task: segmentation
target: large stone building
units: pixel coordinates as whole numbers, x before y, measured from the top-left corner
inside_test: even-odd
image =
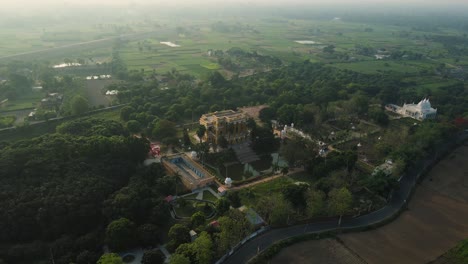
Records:
[[[225,110],[223,111],[219,111],[202,115],[200,119],[200,124],[206,127],[206,132],[204,138],[207,142],[218,144],[219,137],[223,137],[231,144],[239,143],[248,139],[249,132],[247,128],[247,117],[244,113],[231,110]]]
[[[404,104],[402,107],[394,105],[391,104],[386,106],[386,109],[393,112],[397,113],[403,116],[410,117],[419,120],[432,119],[436,118],[437,113],[437,109],[432,108],[429,99],[423,99],[417,104]]]

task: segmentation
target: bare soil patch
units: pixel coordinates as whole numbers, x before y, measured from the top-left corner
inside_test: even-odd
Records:
[[[345,246],[333,239],[324,239],[322,240],[317,240],[298,243],[280,251],[270,262],[272,264],[285,264],[289,263],[300,264],[333,264],[337,263],[344,264],[365,264],[365,262],[346,248]]]
[[[107,106],[111,103],[111,99],[110,97],[105,95],[105,93],[104,88],[108,85],[109,85],[114,81],[110,80],[86,80],[86,95],[88,99],[90,107],[97,106],[95,107],[102,106]]]

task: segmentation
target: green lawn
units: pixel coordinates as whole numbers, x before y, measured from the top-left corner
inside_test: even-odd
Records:
[[[296,182],[288,177],[281,177],[274,180],[254,186],[249,188],[243,189],[239,192],[241,199],[242,204],[250,207],[255,205],[257,199],[268,196],[274,194],[280,193],[283,186],[290,183]]]
[[[20,98],[10,100],[5,103],[5,106],[0,107],[0,112],[18,110],[32,108],[39,106],[40,100],[44,97],[43,93],[39,92],[32,92],[32,93],[19,97]]]
[[[210,201],[215,202],[219,199],[217,197],[213,195],[210,191],[204,191],[203,194],[203,200],[207,200]]]
[[[305,182],[310,184],[314,184],[316,181],[316,179],[313,179],[307,172],[303,171],[304,172],[300,172],[289,175],[288,178],[289,178],[296,182]]]

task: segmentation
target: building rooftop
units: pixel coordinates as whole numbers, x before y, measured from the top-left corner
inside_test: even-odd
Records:
[[[225,110],[221,111],[217,111],[212,113],[209,113],[202,115],[201,120],[203,120],[207,122],[213,122],[218,119],[227,119],[227,121],[234,121],[238,120],[245,119],[246,116],[242,113],[231,110]]]

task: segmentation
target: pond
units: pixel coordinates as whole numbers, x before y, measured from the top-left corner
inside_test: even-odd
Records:
[[[273,165],[277,165],[281,167],[287,166],[286,161],[281,158],[278,153],[273,153],[270,155],[265,155],[260,157],[260,160],[245,164],[236,163],[227,165],[227,172],[226,169],[226,165],[219,169],[221,170],[222,176],[231,178],[238,181],[247,179],[248,178],[260,175],[262,173],[267,173],[271,172]]]
[[[160,44],[166,45],[170,47],[180,47],[180,45],[178,45],[172,42],[160,42]]]
[[[300,44],[307,45],[318,44],[317,42],[310,40],[295,40],[297,41],[293,41]]]

